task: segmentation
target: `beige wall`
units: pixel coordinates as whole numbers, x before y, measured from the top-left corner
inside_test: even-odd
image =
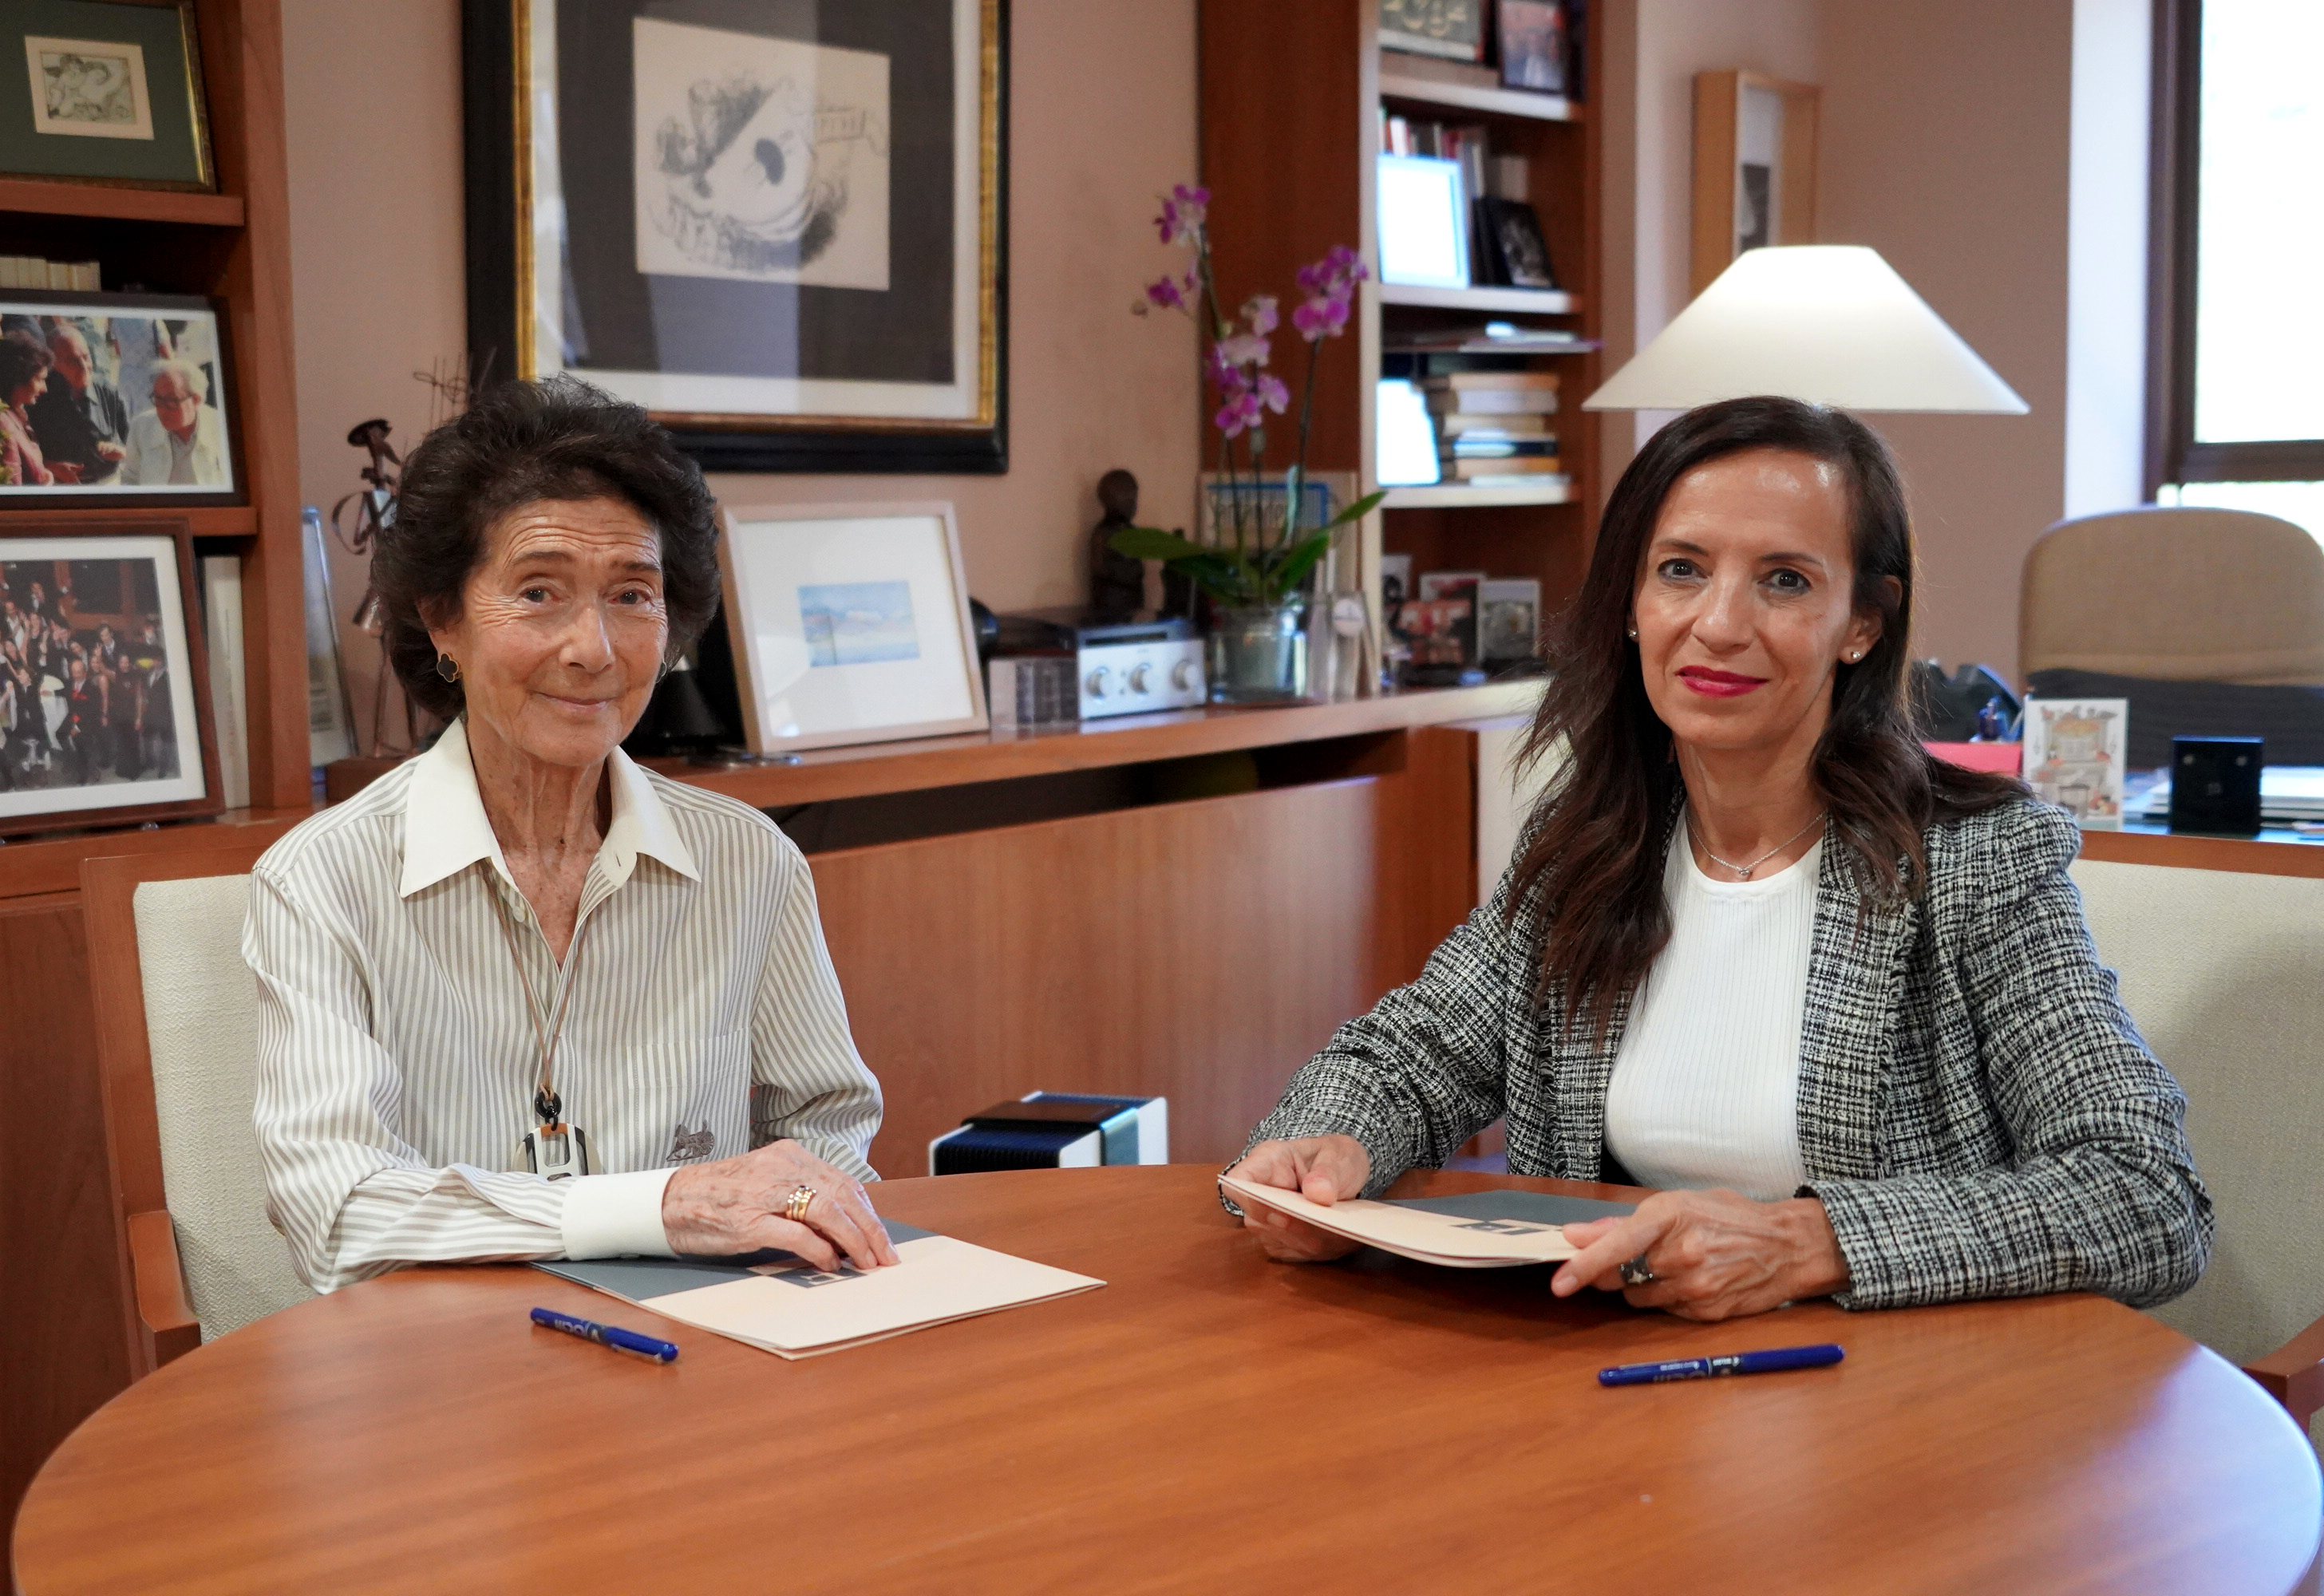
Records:
[[[1129,315],[1141,285],[1169,263],[1148,224],[1155,194],[1196,171],[1195,0],[1014,0],[1011,98],[1010,471],[1003,476],[716,476],[712,485],[730,504],[946,498],[957,504],[969,587],[998,609],[1074,603],[1082,590],[1081,539],[1098,516],[1093,485],[1106,469],[1126,466],[1141,478],[1146,518],[1176,526],[1191,519],[1197,460],[1195,363],[1189,329]],[[309,501],[326,508],[354,486],[361,457],[343,441],[352,424],[385,413],[405,444],[425,429],[429,396],[412,376],[465,348],[457,0],[397,0],[395,26],[383,29],[368,0],[298,0],[284,6],[302,480]],[[364,726],[377,653],[367,639],[346,641]],[[360,566],[342,557],[335,575],[343,617],[363,591]],[[349,40],[362,40],[364,72],[342,70]]]

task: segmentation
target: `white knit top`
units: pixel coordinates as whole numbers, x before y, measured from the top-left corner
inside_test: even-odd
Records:
[[[1638,1182],[1659,1188],[1729,1188],[1763,1201],[1791,1197],[1806,1178],[1797,1132],[1799,1054],[1821,843],[1781,872],[1746,882],[1713,881],[1696,863],[1683,828],[1673,838],[1664,881],[1672,919],[1671,939],[1654,963],[1621,1039],[1606,1102],[1607,1147]]]

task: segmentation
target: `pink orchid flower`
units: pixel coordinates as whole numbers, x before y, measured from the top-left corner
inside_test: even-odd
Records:
[[[1271,374],[1262,374],[1259,379],[1253,395],[1268,409],[1278,415],[1286,411],[1290,398],[1287,387],[1281,380]]]
[[[1277,300],[1275,295],[1254,295],[1243,306],[1241,315],[1251,334],[1262,337],[1272,333],[1278,326]]]
[[[1240,334],[1219,340],[1218,346],[1225,361],[1239,366],[1265,366],[1270,358],[1269,342],[1266,337],[1254,334]]]
[[[1167,274],[1146,288],[1146,296],[1150,304],[1158,309],[1174,309],[1185,308],[1185,300],[1176,277]]]

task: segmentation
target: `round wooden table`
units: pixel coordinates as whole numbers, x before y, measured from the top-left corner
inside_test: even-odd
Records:
[[[2311,1578],[2319,1534],[2319,1473],[2303,1435],[2241,1372],[2146,1316],[2087,1296],[1849,1315],[1819,1303],[1722,1327],[1548,1295],[1548,1269],[1458,1272],[1369,1255],[1330,1268],[1276,1266],[1215,1206],[1208,1166],[978,1175],[884,1183],[873,1196],[895,1217],[1110,1280],[1107,1288],[803,1361],[785,1361],[521,1268],[412,1268],[303,1305],[209,1344],[126,1391],[70,1436],[32,1484],[15,1532],[15,1573],[26,1595],[166,1591],[1405,1591],[2158,1592],[2284,1593]],[[1836,1370],[1610,1390],[1593,1380],[1603,1365],[1831,1340],[1849,1352]],[[681,1343],[682,1360],[661,1368],[530,1326],[535,1303],[645,1328]],[[1434,1173],[1407,1178],[1414,1194],[1509,1184],[1601,1195],[1612,1188]]]

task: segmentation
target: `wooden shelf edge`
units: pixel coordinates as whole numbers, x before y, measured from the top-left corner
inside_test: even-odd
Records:
[[[0,213],[64,216],[184,224],[232,228],[245,226],[245,205],[241,196],[20,179],[0,179]]]
[[[2082,833],[2081,856],[2094,861],[2324,879],[2324,845],[2286,831],[2273,832],[2262,838],[2249,839],[2181,834],[2142,828],[2115,831],[2089,830]]]
[[[1378,288],[1381,305],[1388,306],[1554,315],[1579,315],[1582,309],[1580,296],[1566,291],[1499,287],[1440,288],[1382,282]]]
[[[1476,488],[1448,485],[1399,487],[1388,489],[1381,507],[1385,510],[1442,509],[1563,504],[1574,502],[1571,483],[1567,484]]]
[[[279,835],[313,812],[309,809],[232,810],[212,821],[171,822],[152,830],[133,827],[78,832],[64,835],[31,835],[12,839],[0,848],[0,900],[78,890],[80,864],[84,859],[225,846],[251,839],[251,827],[265,828]]]
[[[655,761],[661,773],[764,808],[1110,767],[1381,733],[1530,711],[1540,683],[1517,680],[1472,687],[1409,691],[1379,697],[1272,708],[1191,710],[1102,721],[1051,731],[951,737],[807,752],[800,765],[708,771],[675,761]]]
[[[196,537],[254,536],[257,530],[257,512],[253,506],[152,506],[124,497],[121,503],[91,506],[50,507],[17,503],[0,510],[0,530],[8,528],[11,518],[40,518],[43,521],[112,524],[142,520],[186,521]]]
[[[1437,80],[1391,69],[1384,60],[1379,80],[1379,94],[1385,99],[1537,121],[1577,123],[1584,118],[1583,107],[1563,97],[1537,92]]]

